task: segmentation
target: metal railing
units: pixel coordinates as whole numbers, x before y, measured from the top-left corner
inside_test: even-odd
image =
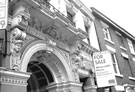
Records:
[[[57,13],[64,17],[64,18],[68,19],[73,26],[75,26],[75,22],[72,22],[74,21],[70,19],[62,13],[52,5],[48,2],[43,0],[33,0],[36,2],[42,7],[42,6],[46,8],[52,12],[53,13]]]

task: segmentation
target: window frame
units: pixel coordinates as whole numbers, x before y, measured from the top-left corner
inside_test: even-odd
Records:
[[[111,52],[112,62],[113,66],[115,69],[114,64],[115,61],[116,70],[118,72],[116,73],[114,68],[114,71],[115,75],[116,75],[120,76],[121,74],[119,67],[119,66],[116,53],[116,49],[108,45],[106,45],[107,50]],[[114,61],[112,60],[116,60]]]
[[[118,32],[116,30],[117,37],[119,42],[120,48],[122,48],[126,49],[125,46],[124,40],[122,35]]]
[[[130,50],[131,54],[135,55],[135,49],[131,40],[127,38],[128,45]]]
[[[112,59],[113,61],[112,62],[114,69],[115,74],[121,75],[119,74],[121,74],[120,71],[117,58],[116,55],[117,57],[116,53],[112,53],[111,56],[112,54]],[[116,67],[114,67],[114,66],[115,66]],[[116,71],[115,72],[115,70],[116,70]]]
[[[87,33],[88,35],[89,33],[90,27],[86,26],[87,25],[83,25],[85,26],[85,30]],[[90,44],[90,40],[89,36],[86,38],[88,42],[88,44]]]
[[[75,20],[74,19],[74,15],[72,14],[68,11],[67,12],[67,18],[71,21]]]
[[[126,61],[127,62],[128,62],[129,67],[131,75],[132,76],[129,75],[127,76],[132,77],[133,77],[133,75],[132,71],[133,71],[131,67],[130,61],[128,57],[122,56],[123,57],[124,65]]]
[[[109,41],[112,41],[111,36],[109,30],[109,28],[102,28],[104,34],[104,38]]]
[[[110,42],[112,42],[112,40],[109,27],[107,24],[102,21],[99,22],[101,22],[102,30],[104,34],[104,39]]]

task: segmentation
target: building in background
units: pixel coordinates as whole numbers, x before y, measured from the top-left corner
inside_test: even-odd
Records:
[[[0,52],[1,50],[0,57],[0,91],[3,92],[96,92],[96,88],[94,74],[93,64],[92,57],[92,53],[99,49],[98,42],[96,42],[96,46],[94,48],[94,41],[98,40],[95,36],[94,27],[93,23],[94,17],[89,9],[85,7],[85,5],[78,0],[1,0],[0,3],[3,4],[7,1],[9,6],[8,11],[8,19],[9,20],[5,19],[9,25],[5,28],[0,29]],[[2,18],[4,10],[0,9],[0,18]],[[0,22],[0,25],[4,25],[3,22]],[[93,28],[93,32],[89,32]],[[91,37],[89,34],[93,34]]]
[[[116,86],[106,87],[101,88],[97,88],[97,92],[135,92],[135,37],[131,34],[129,33],[121,27],[114,22],[99,11],[96,9],[92,7],[91,9],[94,16],[95,17],[94,22],[95,27],[97,36],[100,49],[100,51],[104,51],[109,50],[112,54],[112,56],[113,62],[112,62],[114,67],[117,84]],[[110,83],[112,82],[111,80]],[[117,14],[116,15],[117,17]],[[130,26],[130,23],[129,24]]]

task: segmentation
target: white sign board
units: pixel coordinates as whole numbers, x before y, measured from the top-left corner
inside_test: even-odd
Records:
[[[93,58],[95,71],[97,83],[98,87],[105,87],[112,86],[116,85],[116,81],[115,76],[113,64],[112,57],[111,53],[108,51],[104,51],[100,52],[97,52],[93,54]]]
[[[0,0],[0,29],[5,29],[7,25],[8,13],[8,0]]]

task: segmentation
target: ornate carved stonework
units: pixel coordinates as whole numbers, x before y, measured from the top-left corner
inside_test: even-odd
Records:
[[[28,10],[28,5],[27,5],[21,1],[20,1],[15,5],[13,7],[14,9],[13,14],[13,18],[11,24],[11,30],[10,49],[11,53],[10,64],[11,69],[18,71],[20,70],[21,64],[21,50],[24,45],[31,40],[35,39],[29,36],[27,36],[25,31],[26,31],[28,24],[28,20],[30,19],[29,8]]]
[[[52,23],[51,25],[51,22],[48,28],[48,25],[44,25],[44,23],[39,20],[34,16],[31,15],[31,17],[28,23],[28,24],[33,30],[38,31],[35,33],[40,32],[37,34],[47,35],[52,38],[59,41],[60,42],[65,43],[63,44],[67,44],[67,40],[68,42],[67,37],[67,36],[64,35],[58,31],[56,31],[60,28],[58,27]],[[40,37],[42,40],[43,38],[42,36],[42,38]],[[29,29],[28,32],[30,32]]]
[[[67,44],[67,36],[65,36],[61,33],[60,33],[56,30],[58,30],[58,27],[54,25],[53,25],[48,28],[44,28],[46,29],[42,28],[42,32],[45,34],[49,35],[50,36],[54,39],[59,41],[65,44]]]
[[[77,70],[80,66],[81,60],[80,62],[80,57],[79,56],[75,54],[71,54],[70,57],[71,65],[74,78],[75,83],[76,82],[77,82],[81,81],[79,79],[79,75]]]
[[[23,30],[26,30],[26,28],[28,25],[28,21],[30,18],[29,10],[27,6],[28,5],[26,5],[20,1],[21,3],[22,4],[18,3],[14,6],[15,10],[13,12],[13,18],[11,24],[11,28],[17,27]]]
[[[90,74],[94,72],[93,61],[92,63],[92,58],[91,53],[94,51],[90,51],[90,49],[86,46],[82,44],[78,41],[77,40],[75,44],[74,42],[74,44],[71,48],[69,58],[70,56],[70,59],[72,70],[74,74],[74,76],[76,77],[76,81],[78,78],[77,78],[79,74],[78,73],[78,69],[82,69],[88,72],[88,75],[90,72]]]
[[[44,62],[45,60],[46,63],[50,63],[50,62],[54,64],[57,68],[60,74],[58,77],[60,78],[61,82],[64,82],[66,80],[63,73],[62,68],[61,70],[60,66],[59,62],[58,62],[56,57],[52,55],[51,54],[52,49],[51,52],[49,49],[47,50],[37,51],[39,52],[35,53],[33,57],[37,57],[35,58],[40,62]],[[51,47],[47,47],[46,49],[49,48]]]
[[[21,59],[20,61],[21,57],[21,50],[24,45],[25,44],[31,40],[35,39],[29,36],[26,36],[26,33],[22,31],[17,28],[14,28],[11,32],[11,37],[10,44],[11,42],[10,46],[11,56],[10,61],[11,69],[18,71],[20,70],[21,64]]]
[[[11,44],[10,48],[11,54],[11,68],[17,71],[21,69],[19,69],[20,67],[20,62],[21,64],[20,57],[21,53],[18,51],[20,51],[23,44],[23,40],[26,38],[26,34],[27,33],[23,32],[17,28],[16,28],[12,30],[11,35]]]

